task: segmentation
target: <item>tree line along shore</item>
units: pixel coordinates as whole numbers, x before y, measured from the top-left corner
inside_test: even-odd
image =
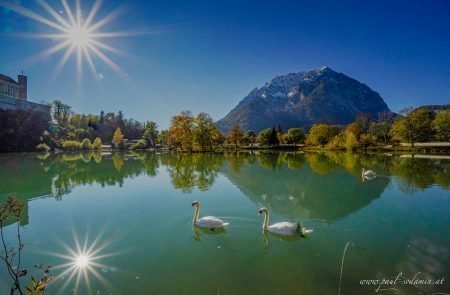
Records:
[[[154,121],[141,122],[131,119],[126,119],[121,111],[117,113],[101,111],[99,115],[81,114],[74,112],[70,106],[56,100],[52,104],[52,121],[39,113],[13,110],[0,110],[0,152],[50,151],[59,150],[67,151],[112,149],[117,150],[140,150],[159,149],[174,150],[184,152],[206,152],[245,149],[293,149],[316,150],[320,149],[356,151],[386,151],[384,150],[450,153],[450,109],[443,109],[436,112],[423,108],[406,108],[398,115],[391,112],[378,113],[376,119],[367,114],[357,114],[355,121],[345,126],[340,126],[321,123],[315,124],[308,129],[300,127],[285,130],[279,125],[270,126],[259,132],[245,131],[238,125],[233,125],[227,135],[221,132],[210,115],[202,112],[195,116],[188,110],[172,117],[169,128],[161,131]]]

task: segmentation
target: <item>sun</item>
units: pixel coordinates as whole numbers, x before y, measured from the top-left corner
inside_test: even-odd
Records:
[[[75,257],[75,265],[79,268],[84,268],[88,266],[90,261],[88,260],[90,260],[89,256],[88,256],[84,254],[80,254],[79,256]]]
[[[66,0],[61,0],[61,9],[56,9],[51,6],[44,0],[38,0],[37,2],[50,16],[44,16],[21,5],[14,1],[0,0],[0,5],[22,15],[45,25],[49,27],[49,31],[45,33],[21,34],[19,36],[34,38],[44,38],[52,40],[54,45],[42,52],[36,54],[29,58],[29,63],[34,64],[53,54],[63,51],[62,57],[55,69],[54,74],[55,78],[72,55],[77,58],[77,71],[80,77],[81,73],[82,64],[87,63],[94,76],[99,77],[94,61],[97,60],[102,61],[118,74],[126,78],[128,76],[117,63],[112,60],[109,54],[123,55],[123,52],[106,44],[104,40],[110,38],[131,36],[137,34],[129,32],[106,32],[102,30],[105,26],[113,21],[122,13],[121,9],[114,10],[99,20],[95,20],[98,12],[102,4],[103,0],[95,0],[91,8],[84,13],[79,0],[74,0],[70,3]]]
[[[78,25],[76,25],[71,28],[67,34],[67,39],[70,40],[72,46],[76,46],[83,49],[85,48],[92,43],[93,38],[87,29],[82,26]]]

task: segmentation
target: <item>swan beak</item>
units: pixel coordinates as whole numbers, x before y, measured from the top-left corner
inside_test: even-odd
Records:
[[[258,213],[258,216],[261,216],[262,212],[261,209]]]

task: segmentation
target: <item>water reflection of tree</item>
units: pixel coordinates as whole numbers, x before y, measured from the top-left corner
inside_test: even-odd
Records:
[[[279,169],[281,165],[280,157],[280,153],[262,152],[257,156],[257,160],[260,166],[267,169],[274,171]]]
[[[312,171],[318,174],[322,175],[326,175],[331,173],[339,168],[339,164],[334,161],[328,156],[324,153],[307,153],[306,156],[307,161]]]
[[[375,181],[379,184],[391,174],[399,179],[399,186],[402,191],[409,193],[428,188],[433,185],[438,185],[445,189],[450,189],[450,161],[446,160],[393,157],[381,154],[371,155],[326,152],[322,153],[275,152],[249,151],[245,152],[218,154],[158,154],[146,152],[134,152],[130,154],[116,153],[110,155],[97,152],[50,154],[27,154],[5,155],[1,156],[0,177],[0,198],[4,198],[12,193],[22,200],[45,195],[54,195],[59,198],[70,192],[74,186],[97,183],[103,186],[124,183],[124,179],[145,173],[149,176],[157,175],[160,165],[166,165],[174,187],[190,193],[196,186],[201,190],[207,190],[212,186],[220,169],[225,165],[227,174],[237,175],[243,173],[242,178],[260,193],[259,199],[263,195],[272,196],[277,195],[277,199],[290,198],[290,202],[297,202],[299,193],[307,193],[301,185],[304,178],[308,179],[309,175],[300,175],[292,176],[288,171],[304,170],[308,168],[319,177],[316,185],[320,186],[325,176],[344,170],[354,177],[355,181],[361,181],[361,167],[377,171],[379,176]],[[289,189],[277,187],[277,183],[271,186],[272,177],[277,178],[281,177],[277,182],[285,182]],[[329,187],[329,190],[337,190],[340,184],[336,183],[336,187]],[[249,167],[256,170],[248,175]],[[365,187],[373,185],[366,182]],[[268,171],[267,175],[259,170]]]
[[[274,171],[280,168],[282,165],[287,164],[289,169],[300,169],[305,163],[305,158],[304,153],[298,152],[287,152],[279,153],[281,152],[261,151],[251,152],[240,152],[226,153],[225,157],[231,168],[234,172],[239,173],[243,166],[254,164],[256,161],[262,167]]]
[[[80,153],[56,155],[50,159],[45,160],[50,168],[47,172],[54,175],[52,184],[53,190],[53,194],[56,198],[60,198],[71,191],[74,186],[97,183],[102,186],[119,184],[117,185],[122,186],[125,178],[138,176],[143,173],[143,168],[139,161],[125,161],[127,155],[119,153],[114,153],[111,157],[109,161],[103,161],[101,153]]]
[[[328,152],[318,153],[307,154],[308,163],[313,171],[319,174],[324,175],[333,172],[336,168],[343,167],[357,178],[361,175],[361,168],[365,167],[367,169],[375,170],[379,176],[385,177],[391,175],[398,177],[400,180],[399,187],[403,192],[412,193],[418,190],[426,189],[435,184],[440,186],[445,189],[450,189],[450,161],[446,159],[429,159],[410,157],[405,157],[391,156],[383,154],[359,154]]]
[[[145,168],[148,176],[156,176],[158,171],[158,169],[160,166],[160,155],[154,154],[156,153],[152,153],[141,151],[131,151],[131,155],[132,155],[137,159],[141,161]]]
[[[288,152],[280,154],[281,161],[278,162],[282,163],[286,163],[288,168],[292,170],[300,169],[306,162],[305,154],[304,153],[292,152]]]
[[[164,155],[161,159],[162,164],[166,166],[170,174],[173,186],[178,189],[180,189],[184,192],[189,193],[196,187],[201,190],[208,190],[213,184],[220,168],[225,160],[224,155],[214,154],[199,154],[195,153],[193,154],[172,154]]]
[[[115,168],[119,173],[124,164],[124,158],[121,154],[117,153],[115,153],[112,156],[112,160]],[[90,161],[84,161],[87,163]]]
[[[391,164],[392,173],[399,178],[399,189],[407,193],[413,193],[418,190],[423,190],[428,188],[435,184],[436,184],[446,189],[450,189],[450,161],[448,160],[426,159],[410,157],[411,158],[403,158],[397,157],[392,159]]]
[[[340,167],[344,167],[347,171],[357,177],[361,177],[361,169],[364,168],[374,170],[379,174],[387,175],[390,174],[390,169],[392,157],[381,154],[370,155],[366,154],[347,153],[343,153],[331,152],[323,152],[323,156],[328,157],[327,162],[331,162],[335,164]],[[313,167],[310,168],[314,171]]]
[[[256,161],[256,157],[254,152],[229,152],[224,154],[226,160],[235,173],[239,173],[242,167],[255,161]]]

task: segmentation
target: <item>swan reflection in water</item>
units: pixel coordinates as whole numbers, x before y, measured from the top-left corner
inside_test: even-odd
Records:
[[[195,225],[193,227],[193,232],[194,238],[196,241],[200,241],[203,234],[204,235],[214,235],[227,234],[227,232],[225,228],[224,227],[220,228],[216,228],[213,230],[207,228],[203,228]]]
[[[306,235],[305,237],[299,236],[301,235],[289,236],[283,235],[266,231],[263,231],[263,236],[266,244],[268,244],[269,236],[275,239],[281,240],[287,242],[293,242],[301,240],[306,238]]]
[[[373,180],[378,177],[375,175],[372,176],[362,176],[362,182],[367,181],[365,180],[369,181]]]

